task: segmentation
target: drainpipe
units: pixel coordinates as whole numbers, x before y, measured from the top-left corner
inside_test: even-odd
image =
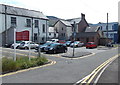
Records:
[[[48,32],[47,27],[47,19],[46,22],[46,42],[47,40],[47,30]]]
[[[32,18],[32,42],[33,40],[33,16]]]
[[[5,4],[5,44],[9,43],[7,41],[7,6]]]

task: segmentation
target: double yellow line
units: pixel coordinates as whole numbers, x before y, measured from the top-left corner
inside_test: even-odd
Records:
[[[115,60],[119,55],[116,55],[112,57],[103,63],[90,73],[85,79],[80,82],[80,85],[82,85],[86,83],[86,85],[89,85],[98,73],[106,66],[111,62]]]

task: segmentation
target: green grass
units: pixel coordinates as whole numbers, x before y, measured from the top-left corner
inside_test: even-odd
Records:
[[[17,57],[17,59],[18,60],[14,61],[11,59],[5,57],[3,58],[2,59],[2,72],[3,74],[6,73],[19,70],[24,69],[26,69],[32,67],[43,65],[47,63],[48,63],[48,61],[45,57],[31,58],[30,62],[28,59],[28,57]]]

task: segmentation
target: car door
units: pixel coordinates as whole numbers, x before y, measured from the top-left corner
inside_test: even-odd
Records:
[[[57,53],[61,52],[60,45],[57,45],[56,48],[56,52],[59,52]]]
[[[62,45],[60,45],[59,51],[62,52],[64,51],[64,46]]]

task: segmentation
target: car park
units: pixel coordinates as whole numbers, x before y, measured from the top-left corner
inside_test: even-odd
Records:
[[[11,45],[12,50],[14,47],[14,45],[16,49],[19,48],[19,44],[20,45],[22,41],[16,41],[15,46],[14,43]]]
[[[79,41],[75,41],[69,45],[71,46],[69,47],[80,47],[84,45],[85,44]]]
[[[29,49],[29,45],[30,47],[31,48],[36,48],[38,45],[39,47],[39,45],[31,41],[24,41],[20,43],[19,48],[22,49]]]
[[[44,48],[45,52],[48,53],[66,53],[67,51],[67,47],[65,45],[58,43],[55,43],[51,44],[51,45]]]
[[[39,51],[39,49],[40,47],[40,51],[43,52],[44,52],[44,48],[52,44],[53,43],[48,42],[42,45],[37,46],[35,49],[35,50]]]
[[[86,44],[86,48],[96,48],[98,46],[94,43],[96,42],[89,42]]]

